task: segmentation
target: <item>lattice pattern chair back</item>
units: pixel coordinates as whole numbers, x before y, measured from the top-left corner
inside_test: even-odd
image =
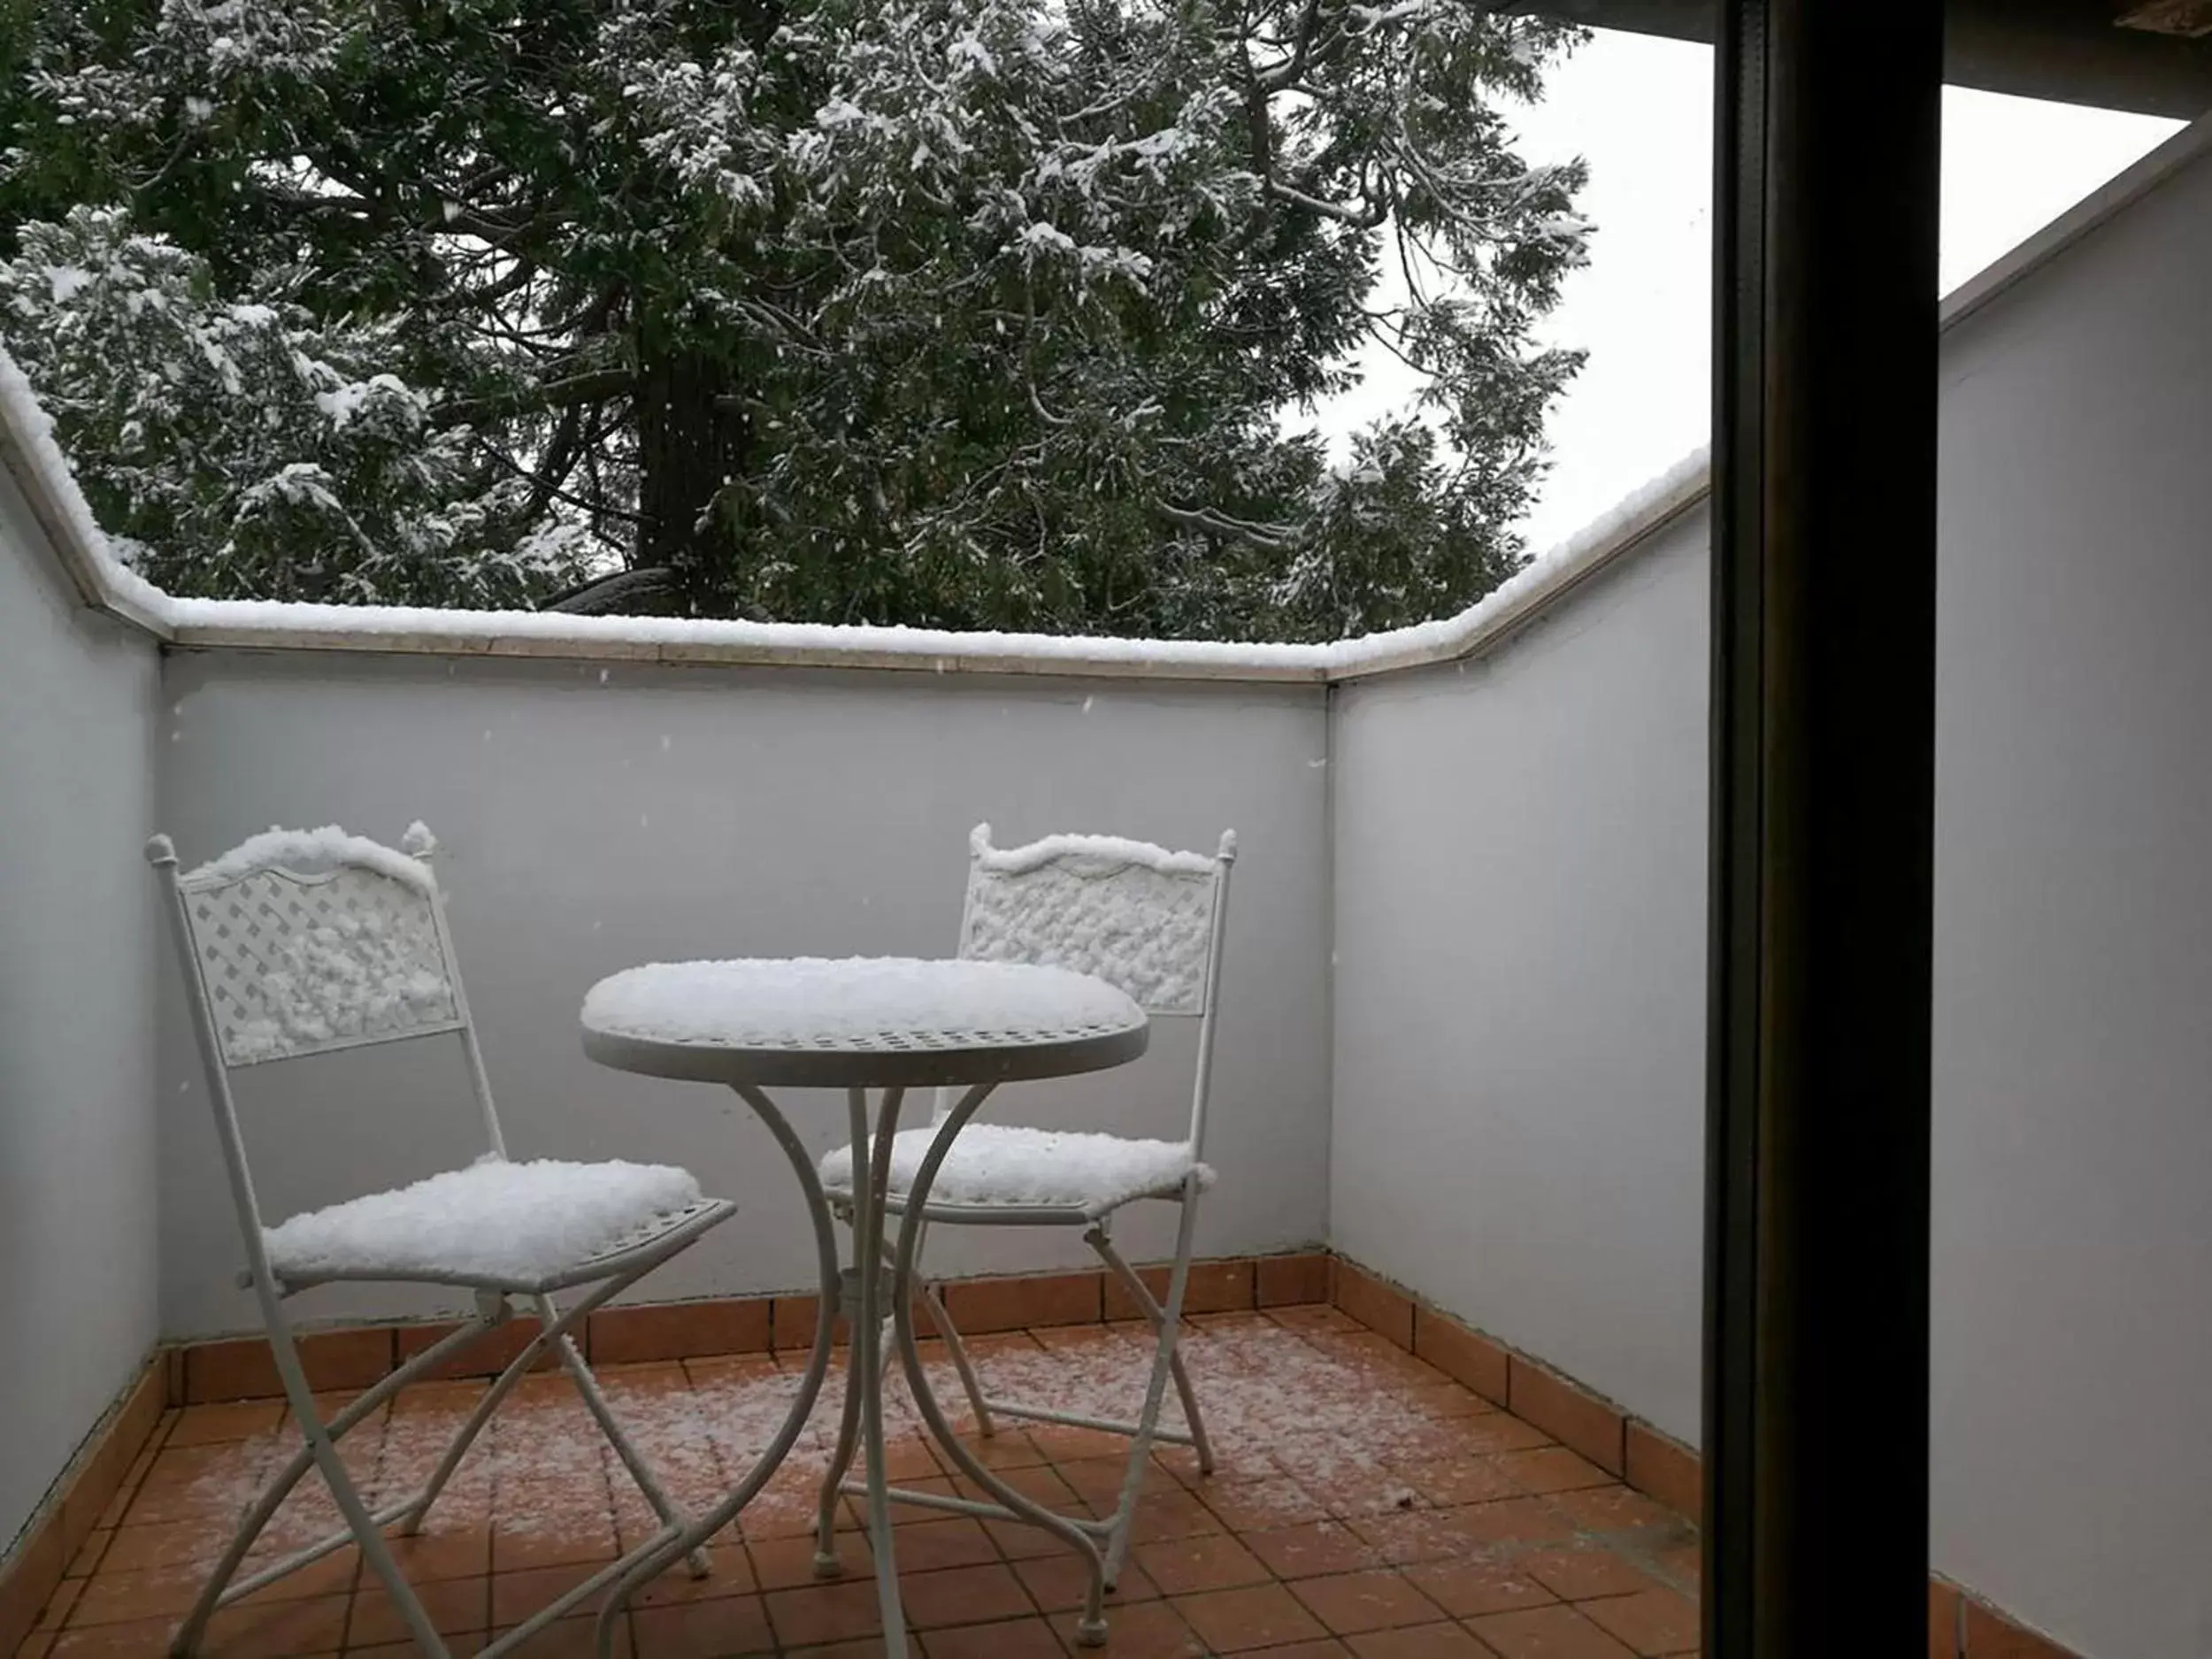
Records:
[[[239,1067],[346,1048],[464,1030],[466,1017],[452,955],[428,869],[417,859],[356,838],[320,831],[310,835],[265,835],[177,880],[182,911],[217,1044],[226,1065]]]
[[[965,958],[1031,963],[1087,972],[1120,988],[1153,1016],[1203,1017],[1210,1006],[1220,912],[1219,890],[1234,849],[1233,834],[1224,837],[1219,856],[1171,852],[1148,844],[1101,836],[1057,835],[1011,850],[993,849],[987,823],[972,832],[970,872],[959,954]]]

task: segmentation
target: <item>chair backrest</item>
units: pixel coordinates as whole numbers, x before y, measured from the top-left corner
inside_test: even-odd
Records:
[[[427,864],[435,840],[417,823],[395,849],[332,826],[312,831],[268,830],[202,866],[180,873],[170,838],[157,834],[147,846],[147,859],[167,876],[175,938],[226,1154],[246,1219],[259,1224],[227,1073],[237,1069],[363,1046],[455,1033],[463,1040],[492,1153],[503,1156],[504,1148],[465,1001],[439,892]]]
[[[1056,834],[1016,849],[995,849],[986,823],[971,833],[969,875],[958,953],[963,958],[1032,963],[1083,972],[1119,987],[1151,1016],[1194,1018],[1201,1023],[1197,1075],[1194,1088],[1190,1139],[1202,1150],[1230,877],[1238,849],[1234,831],[1225,832],[1214,855],[1171,851],[1154,844],[1102,835]]]

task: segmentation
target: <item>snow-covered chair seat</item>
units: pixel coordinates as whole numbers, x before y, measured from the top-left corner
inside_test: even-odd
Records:
[[[526,1293],[556,1289],[605,1274],[611,1258],[650,1246],[713,1209],[690,1172],[678,1167],[622,1162],[506,1161],[487,1158],[468,1167],[293,1217],[263,1233],[272,1271],[290,1288],[335,1279],[422,1280]]]
[[[983,1208],[1065,1211],[1069,1220],[1094,1220],[1139,1198],[1179,1198],[1187,1177],[1196,1171],[1201,1187],[1211,1187],[1214,1171],[1196,1159],[1190,1143],[972,1122],[956,1134],[931,1185],[925,1213],[933,1218],[957,1219],[943,1211]],[[935,1135],[933,1128],[902,1132],[893,1138],[887,1203],[893,1210],[902,1210]],[[846,1146],[826,1155],[818,1167],[823,1184],[833,1198],[849,1199],[853,1186],[851,1148]]]

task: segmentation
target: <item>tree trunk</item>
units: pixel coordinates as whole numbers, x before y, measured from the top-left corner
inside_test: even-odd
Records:
[[[741,584],[741,549],[713,503],[726,483],[741,475],[749,448],[749,424],[744,414],[718,402],[731,387],[727,367],[699,353],[641,356],[634,404],[638,426],[640,526],[635,560],[638,568],[665,567],[672,572],[678,608],[695,614],[730,615]]]

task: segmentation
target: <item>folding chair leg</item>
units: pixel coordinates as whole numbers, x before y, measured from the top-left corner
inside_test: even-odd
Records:
[[[945,1343],[983,1438],[995,1437],[997,1426],[961,1335],[949,1317],[937,1284],[924,1280],[920,1294],[933,1326]]]
[[[474,1406],[458,1434],[448,1447],[419,1496],[397,1524],[401,1535],[416,1535],[465,1456],[502,1402],[530,1368],[545,1345],[544,1325],[540,1332],[495,1378]]]
[[[173,1640],[171,1653],[183,1655],[196,1646],[212,1614],[227,1601],[300,1568],[354,1540],[350,1528],[344,1528],[259,1571],[234,1588],[238,1570],[286,1498],[316,1463],[312,1448],[303,1435],[300,1446],[264,1488],[239,1525]],[[401,1387],[462,1347],[489,1326],[480,1322],[453,1333],[384,1376],[324,1425],[334,1443],[396,1394]],[[399,1518],[405,1511],[401,1506],[388,1506],[371,1517],[380,1525]]]
[[[1214,1473],[1216,1462],[1194,1385],[1190,1378],[1179,1344],[1170,1355],[1170,1371],[1183,1412],[1189,1439],[1202,1475]],[[1165,1317],[1163,1310],[1136,1272],[1117,1253],[1102,1228],[1085,1235],[1139,1305],[1140,1310],[1158,1332]]]
[[[449,1659],[448,1651],[411,1584],[401,1571],[380,1530],[366,1509],[334,1448],[317,1420],[311,1431],[315,1459],[342,1512],[357,1537],[365,1562],[382,1581],[403,1621],[428,1659]]]
[[[262,1298],[272,1349],[290,1408],[307,1443],[306,1449],[326,1483],[366,1563],[382,1582],[410,1634],[430,1659],[449,1659],[448,1649],[409,1582],[398,1568],[374,1516],[367,1509],[309,1390],[288,1323],[275,1299],[265,1290]],[[202,1632],[188,1622],[173,1644],[172,1654],[189,1653]]]
[[[1178,1394],[1201,1474],[1210,1475],[1215,1472],[1216,1460],[1194,1387],[1179,1343],[1170,1356],[1170,1371]]]
[[[552,1341],[565,1337],[567,1329],[658,1263],[649,1263],[623,1276],[597,1283],[578,1305],[565,1315],[554,1308],[549,1298],[539,1297],[540,1329],[497,1376],[477,1402],[454,1440],[449,1444],[422,1492],[398,1518],[398,1530],[403,1536],[418,1533],[428,1513],[495,1409]],[[479,1292],[479,1309],[488,1324],[503,1321],[508,1309],[503,1292]]]
[[[1194,1177],[1186,1180],[1175,1256],[1164,1308],[1155,1302],[1139,1277],[1115,1249],[1102,1225],[1087,1231],[1086,1239],[1131,1292],[1154,1324],[1157,1347],[1104,1555],[1103,1570],[1106,1585],[1115,1585],[1128,1549],[1134,1509],[1140,1497],[1170,1379],[1177,1381],[1202,1471],[1211,1472],[1210,1450],[1177,1350],[1190,1264],[1198,1193]]]
[[[553,1340],[556,1352],[598,1425],[655,1513],[664,1525],[685,1529],[690,1518],[667,1497],[652,1470],[625,1432],[574,1343],[565,1331]],[[554,1330],[559,1324],[558,1312],[549,1295],[534,1297],[542,1331]],[[687,1557],[690,1576],[695,1579],[708,1576],[711,1569],[710,1556],[703,1546],[692,1551]]]
[[[951,1320],[936,1282],[917,1276],[915,1286],[937,1335],[944,1341],[976,1421],[979,1432],[987,1439],[996,1435],[996,1423],[959,1331]],[[926,1248],[927,1222],[918,1223],[917,1257]],[[887,1239],[884,1246],[887,1257],[895,1265],[896,1248]]]

